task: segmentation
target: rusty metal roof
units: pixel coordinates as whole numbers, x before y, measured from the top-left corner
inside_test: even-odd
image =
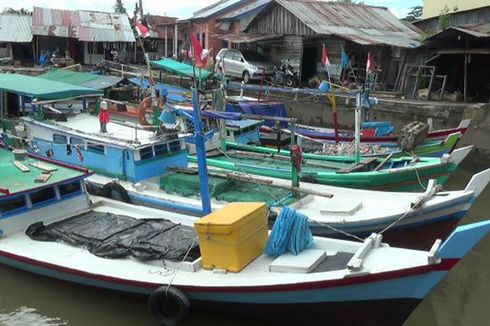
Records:
[[[233,20],[239,18],[240,18],[240,16],[246,15],[256,12],[254,11],[259,11],[264,7],[271,2],[273,1],[271,0],[256,0],[241,8],[234,10],[227,14],[221,17],[220,16],[220,20]]]
[[[54,36],[76,38],[81,41],[104,42],[135,42],[134,34],[129,22],[127,15],[123,15],[112,13],[89,11],[75,11],[34,7],[32,21],[32,34],[37,35]]]
[[[80,19],[79,40],[82,41],[107,42],[135,42],[134,33],[129,22],[128,16],[125,14],[121,14],[90,11],[78,11]]]
[[[34,7],[32,17],[32,34],[35,35],[54,36],[65,37],[78,38],[78,30],[80,23],[79,15],[77,11]]]
[[[0,42],[14,42],[18,43],[27,42],[31,42],[32,38],[32,17],[28,15],[6,14],[0,14]]]
[[[375,44],[384,44],[402,47],[416,47],[421,44],[418,40],[419,36],[416,32],[406,26],[386,8],[382,7],[354,4],[346,4],[334,2],[303,0],[275,0],[275,2],[282,6],[315,32],[320,35],[336,35],[362,45]]]

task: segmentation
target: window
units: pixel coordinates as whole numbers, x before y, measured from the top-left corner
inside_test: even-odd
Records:
[[[180,141],[176,141],[169,143],[169,147],[171,152],[177,152],[181,150],[181,148]]]
[[[150,147],[147,147],[140,150],[140,158],[141,160],[148,159],[153,157],[153,149],[150,145]]]
[[[159,144],[154,146],[155,152],[155,156],[159,156],[164,155],[168,153],[168,149],[167,144]]]
[[[80,183],[80,181],[76,181],[76,182],[66,184],[58,185],[61,197],[64,197],[71,194],[75,193],[80,192],[81,188]]]
[[[92,143],[88,143],[87,146],[87,150],[98,153],[103,154],[105,153],[105,147],[102,145],[100,145]]]
[[[53,142],[56,144],[67,144],[67,137],[63,135],[57,134],[53,134]]]
[[[47,188],[31,193],[30,196],[33,206],[35,206],[44,202],[51,200],[55,198],[55,193],[54,188]]]
[[[0,201],[0,212],[3,214],[17,210],[22,208],[25,207],[25,198],[22,194],[22,196],[18,196],[10,199]]]
[[[73,145],[83,145],[84,143],[84,141],[82,139],[74,137],[71,137],[70,139],[70,143]]]

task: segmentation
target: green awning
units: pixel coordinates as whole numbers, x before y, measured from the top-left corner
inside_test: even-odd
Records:
[[[54,70],[38,76],[38,77],[54,81],[58,81],[85,87],[99,89],[105,89],[116,85],[125,79],[124,77],[120,77],[78,72],[63,70],[57,69],[59,70]]]
[[[60,99],[85,95],[99,96],[103,94],[100,90],[71,84],[63,82],[54,81],[37,77],[15,74],[0,74],[0,90],[36,98],[40,100],[53,99]]]
[[[193,66],[170,59],[166,58],[161,60],[155,61],[151,61],[151,63],[154,67],[165,70],[172,73],[193,78],[194,76]],[[205,69],[201,69],[201,80],[205,80],[213,74],[211,72]],[[196,69],[196,77],[199,78],[199,71],[200,70]]]

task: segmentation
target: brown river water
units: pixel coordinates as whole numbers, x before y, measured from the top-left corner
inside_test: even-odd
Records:
[[[0,325],[11,326],[31,325],[35,326],[50,325],[156,325],[148,312],[145,299],[63,283],[27,273],[0,266]],[[416,326],[435,325],[439,326],[454,325],[490,325],[490,236],[488,236],[461,262],[452,270],[441,284],[419,305],[406,322],[405,326]],[[184,325],[261,325],[260,321],[254,318],[252,310],[249,317],[233,317],[201,312],[189,316]],[[490,218],[490,188],[487,188],[461,223],[464,224]],[[470,172],[459,170],[450,180],[445,188],[450,190],[463,189],[471,176]],[[314,323],[321,324],[321,320]]]

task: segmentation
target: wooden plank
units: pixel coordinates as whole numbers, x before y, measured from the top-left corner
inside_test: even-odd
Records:
[[[59,170],[57,169],[59,168],[49,165],[39,162],[30,162],[29,165],[31,166],[47,172],[51,172]]]
[[[45,183],[52,175],[52,173],[43,173],[39,175],[38,175],[35,180],[35,182],[41,183]]]
[[[378,159],[375,157],[372,158],[366,159],[362,161],[358,164],[356,165],[352,165],[348,167],[336,171],[336,173],[343,174],[344,174],[357,171],[365,167]]]
[[[385,163],[391,159],[394,154],[392,153],[391,152],[388,156],[383,159],[383,161],[376,166],[373,171],[378,171]]]
[[[29,172],[30,170],[29,168],[19,161],[13,160],[12,163],[21,171],[25,173],[25,172]]]

